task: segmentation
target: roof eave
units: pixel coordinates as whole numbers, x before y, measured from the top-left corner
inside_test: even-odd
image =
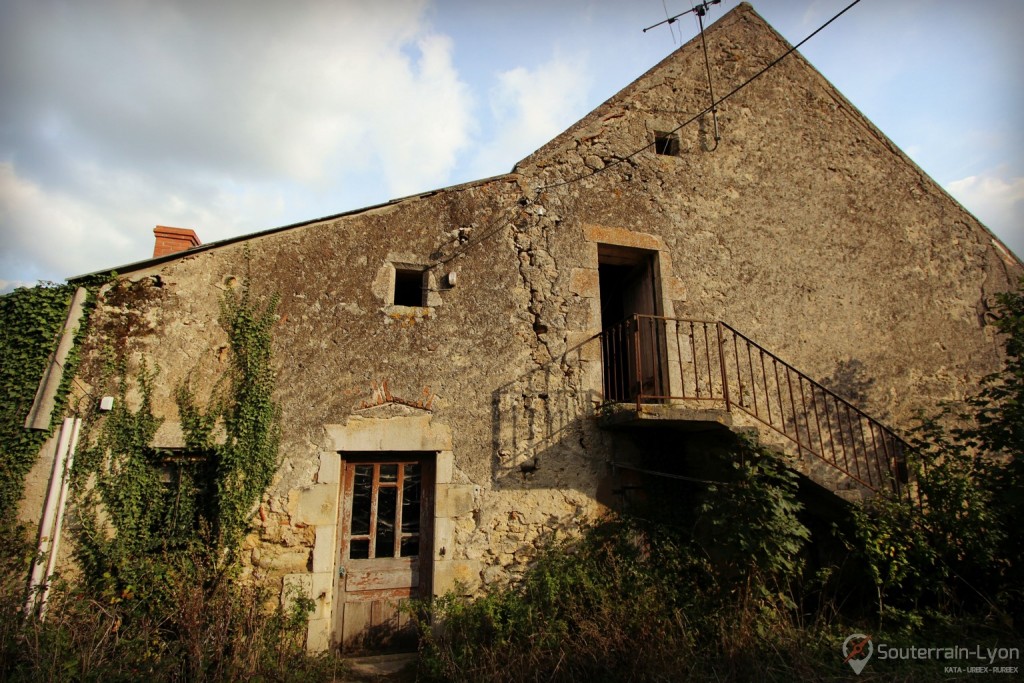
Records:
[[[67,279],[68,282],[76,282],[99,276],[129,273],[147,269],[178,259],[196,255],[204,252],[238,243],[324,222],[353,216],[416,199],[428,198],[439,193],[456,191],[510,177],[514,174],[510,172],[467,182],[392,199],[385,202],[322,217],[298,222],[261,231],[237,236],[203,244],[192,248],[159,257],[142,260],[114,267],[74,276]]]

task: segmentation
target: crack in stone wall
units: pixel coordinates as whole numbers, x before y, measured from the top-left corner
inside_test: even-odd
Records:
[[[875,133],[823,79],[794,57],[720,107],[721,145],[705,152],[697,125],[681,129],[679,156],[634,153],[657,130],[670,130],[702,107],[703,57],[688,47],[500,178],[402,200],[394,204],[188,255],[130,275],[121,301],[113,293],[94,312],[97,334],[89,349],[81,380],[97,382],[105,341],[124,336],[133,358],[161,368],[153,407],[170,425],[176,418],[172,388],[191,373],[202,397],[223,365],[224,335],[217,322],[219,298],[250,271],[255,295],[281,295],[280,319],[274,331],[284,461],[246,539],[249,571],[258,576],[297,576],[326,560],[316,553],[326,517],[305,516],[330,484],[320,480],[322,454],[332,452],[324,426],[345,422],[370,395],[373,383],[388,380],[394,394],[414,398],[428,385],[435,396],[430,419],[452,430],[451,486],[459,487],[457,513],[444,519],[445,561],[455,562],[470,589],[521,574],[538,548],[605,509],[598,493],[618,444],[593,419],[601,388],[600,352],[589,338],[600,329],[596,243],[587,237],[589,226],[634,235],[659,254],[666,315],[726,321],[814,378],[829,377],[841,363],[855,359],[866,383],[865,408],[902,426],[921,408],[964,396],[999,363],[998,341],[986,322],[992,295],[1015,285],[1022,266],[994,244],[985,229]],[[741,15],[707,33],[716,77],[724,84],[740,82],[783,48],[780,40]],[[387,263],[397,260],[431,265],[432,305],[410,312],[386,311]],[[448,273],[456,273],[458,285],[442,286]]]

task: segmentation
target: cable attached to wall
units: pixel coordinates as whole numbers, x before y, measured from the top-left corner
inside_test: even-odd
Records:
[[[448,254],[434,258],[426,268],[433,269],[445,264],[474,247],[502,232],[508,226],[508,220],[517,209],[523,209],[536,202],[544,191],[572,184],[600,174],[617,165],[627,161],[654,145],[652,141],[622,157],[609,162],[603,167],[582,175],[535,188],[532,199],[524,194],[520,202],[500,213],[477,237],[457,246]],[[675,133],[715,110],[718,105],[732,97],[777,65],[861,1],[853,0],[852,2],[807,36],[722,97],[716,100],[712,94],[711,105],[674,128],[670,133]],[[688,11],[662,21],[643,30],[645,32],[660,25],[673,22],[681,16],[693,10]],[[718,4],[713,1],[708,4]]]
[[[862,0],[854,0],[852,2],[807,36],[725,95],[713,102],[713,106],[717,106],[735,95],[781,62],[787,57],[860,2]],[[654,140],[622,157],[614,159],[601,168],[592,171],[569,179],[551,183],[536,188],[534,195],[538,196],[545,191],[575,183],[597,175],[631,159],[656,144]],[[675,133],[698,120],[703,116],[711,112],[710,106],[677,126],[667,133]],[[665,23],[676,20],[674,17],[644,29],[645,32],[650,29]]]
[[[714,131],[713,137],[715,142],[714,147],[705,147],[706,151],[713,151],[717,149],[721,137],[719,131],[717,116],[717,105],[714,95],[709,58],[705,36],[705,29],[703,19],[711,5],[720,4],[722,0],[703,0],[698,4],[691,7],[691,9],[667,18],[662,22],[643,29],[645,33],[651,29],[664,24],[668,25],[674,39],[675,35],[672,26],[680,17],[692,12],[698,21],[705,62],[709,93],[710,111],[712,115]]]
[[[613,461],[606,463],[613,469],[623,469],[649,475],[712,486],[725,486],[736,485],[736,481],[729,482],[725,481],[703,479],[676,474],[646,469],[624,463]]]
[[[711,0],[709,4],[708,0],[704,0],[701,4],[696,6],[693,10],[698,20],[699,27],[705,62],[709,93],[710,109],[712,115],[714,130],[714,147],[709,148],[705,146],[706,151],[712,151],[716,150],[721,139],[717,117],[717,106],[714,95],[708,50],[705,37],[705,33],[703,19],[710,4],[718,4],[722,0]]]

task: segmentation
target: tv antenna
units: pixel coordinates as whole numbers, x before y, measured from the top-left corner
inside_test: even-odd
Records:
[[[670,25],[674,23],[681,17],[692,12],[700,18],[704,16],[711,5],[720,4],[721,0],[703,0],[700,4],[690,9],[675,15],[643,29],[644,33],[652,29],[664,24]]]
[[[707,76],[711,111],[713,119],[715,147],[708,150],[712,152],[716,149],[721,138],[717,118],[717,106],[713,91],[713,87],[710,66],[704,31],[703,19],[711,5],[721,4],[721,0],[704,0],[690,9],[675,15],[643,29],[643,33],[662,25],[669,25],[671,31],[671,25],[681,17],[693,13],[698,20]]]

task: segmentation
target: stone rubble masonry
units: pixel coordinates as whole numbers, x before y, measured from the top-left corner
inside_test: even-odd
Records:
[[[103,292],[85,344],[79,382],[101,392],[105,351],[111,347],[128,358],[129,370],[160,367],[152,396],[155,413],[169,424],[161,439],[176,439],[174,392],[186,379],[201,401],[228,368],[226,336],[218,321],[220,300],[247,278],[254,297],[280,296],[274,340],[278,403],[282,412],[282,463],[245,540],[246,571],[257,579],[275,579],[315,600],[306,644],[313,650],[329,647],[336,622],[335,590],[342,463],[346,452],[393,451],[432,453],[436,459],[433,590],[470,592],[520,576],[538,551],[607,511],[614,485],[608,465],[628,444],[596,423],[601,392],[599,244],[644,250],[654,255],[657,300],[663,315],[725,321],[841,395],[855,389],[866,412],[901,430],[944,400],[960,401],[1001,365],[1000,345],[987,320],[995,294],[1013,288],[1024,270],[1013,255],[876,129],[798,54],[788,57],[719,107],[720,143],[713,146],[705,119],[680,130],[677,157],[636,150],[706,106],[706,73],[699,41],[682,47],[505,175],[218,245],[121,272],[121,282]],[[789,47],[748,5],[741,4],[705,32],[716,89],[727,93]],[[428,268],[426,307],[393,306],[394,269],[405,264]],[[383,382],[394,400],[379,402]],[[857,367],[855,383],[842,370]]]

